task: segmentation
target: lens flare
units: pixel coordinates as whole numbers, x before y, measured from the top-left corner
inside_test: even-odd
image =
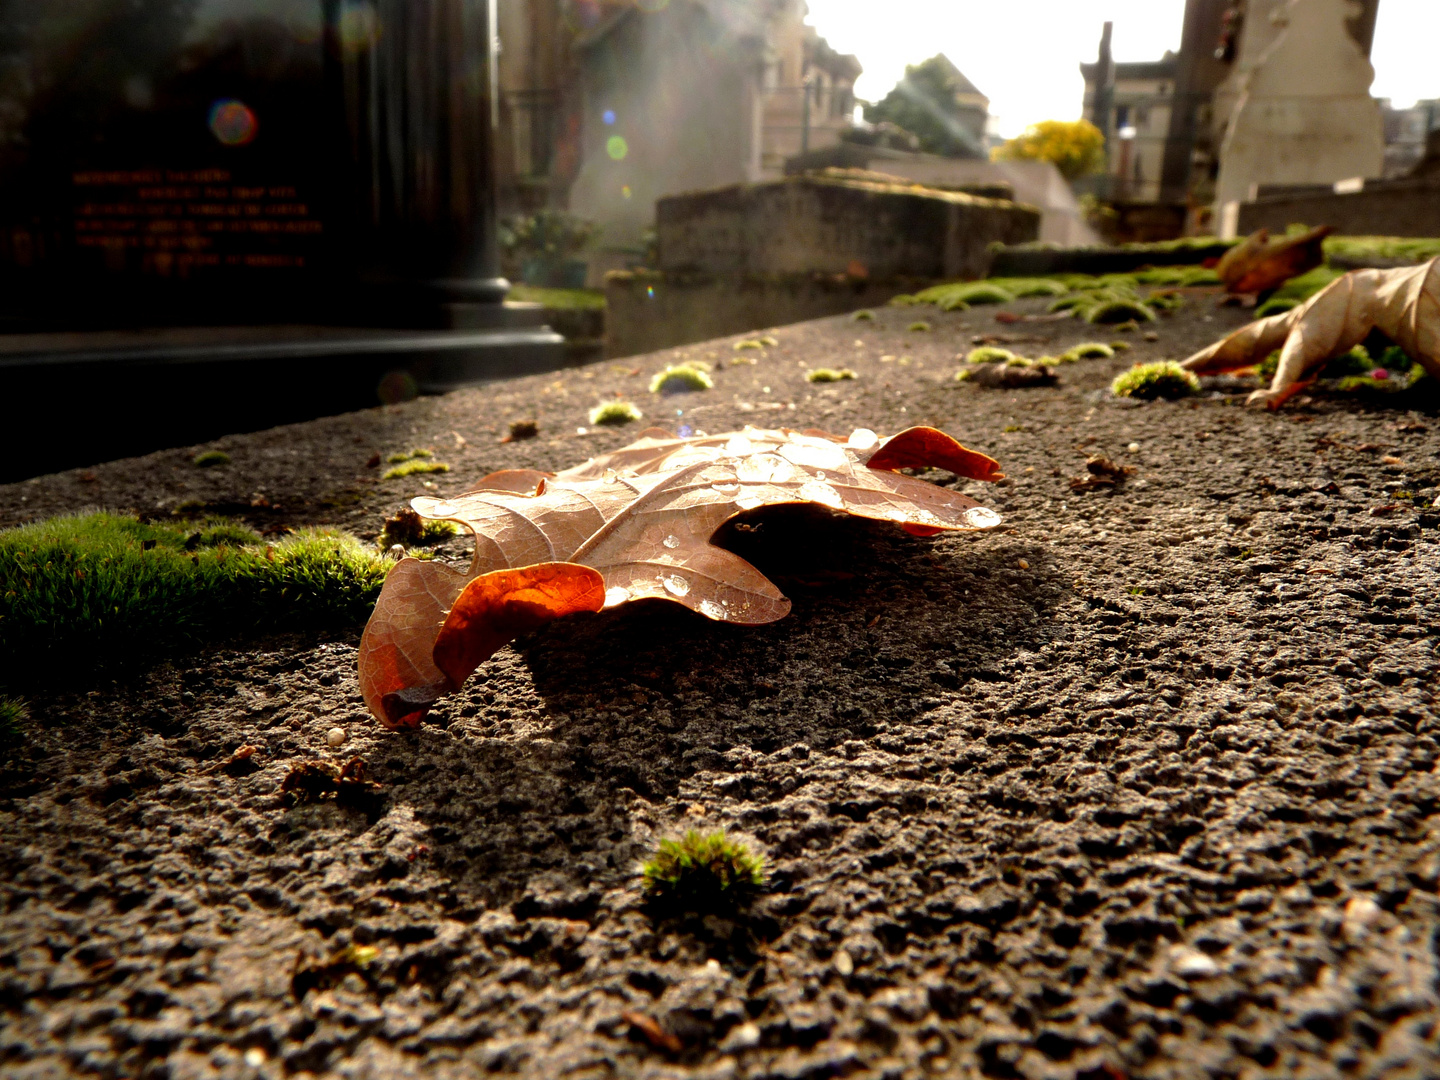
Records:
[[[412,400],[418,396],[418,385],[410,372],[403,370],[392,370],[382,377],[377,387],[377,397],[383,404],[395,404],[406,401]]]
[[[208,122],[210,129],[218,141],[225,146],[240,146],[248,144],[255,138],[258,128],[258,121],[253,111],[243,103],[234,99],[225,99],[214,102],[209,112]]]
[[[616,114],[614,110],[606,109],[602,115],[602,121],[608,126],[616,124]]]
[[[628,154],[628,143],[622,136],[616,135],[611,137],[607,140],[606,149],[607,153],[611,159],[618,161],[625,159]]]
[[[633,193],[631,187],[628,185],[622,185],[621,192],[623,198],[628,200],[628,199],[632,198]]]

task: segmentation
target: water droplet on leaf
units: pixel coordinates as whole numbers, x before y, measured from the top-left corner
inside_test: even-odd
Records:
[[[670,575],[662,578],[662,584],[666,591],[677,597],[686,595],[690,589],[690,584],[685,578],[679,575]]]

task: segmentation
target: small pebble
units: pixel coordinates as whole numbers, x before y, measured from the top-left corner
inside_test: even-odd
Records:
[[[835,952],[832,962],[837,973],[842,977],[848,977],[854,972],[854,963],[849,953],[843,947]]]
[[[266,1063],[267,1056],[264,1050],[259,1047],[251,1047],[245,1051],[244,1060],[247,1065],[253,1068],[258,1068]]]
[[[1371,928],[1379,921],[1383,913],[1378,904],[1371,898],[1364,896],[1354,896],[1346,904],[1343,917],[1344,927],[1347,933],[1362,932]]]
[[[1022,558],[1017,560],[1017,566],[1022,570],[1027,570],[1031,567],[1027,560]]]
[[[337,747],[344,743],[347,738],[347,732],[338,726],[329,730],[326,736],[327,744],[333,747]]]
[[[719,1047],[722,1052],[730,1052],[752,1048],[758,1044],[761,1038],[761,1032],[759,1026],[752,1022],[747,1022],[738,1025],[729,1032]]]
[[[1126,448],[1129,453],[1138,453],[1141,448],[1140,444],[1137,442],[1130,442]]]
[[[1219,966],[1210,956],[1194,948],[1180,947],[1172,953],[1171,966],[1175,973],[1185,978],[1207,978],[1218,974],[1220,970]]]
[[[1146,332],[1143,336],[1147,342],[1156,342],[1160,339],[1158,333],[1151,331],[1153,332]]]

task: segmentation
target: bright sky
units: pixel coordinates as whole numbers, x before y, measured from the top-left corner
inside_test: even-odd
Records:
[[[1114,52],[1120,62],[1159,59],[1167,49],[1179,49],[1185,0],[884,0],[808,0],[811,22],[838,52],[856,54],[866,70],[855,88],[860,99],[879,100],[903,74],[904,67],[943,51],[989,99],[1001,136],[1012,137],[1032,123],[1046,119],[1074,119],[1080,115],[1083,87],[1077,64],[1095,59],[1103,21],[1115,21]],[[1381,0],[1373,58],[1378,74],[1371,93],[1405,107],[1420,98],[1440,98],[1440,65],[1434,62],[1434,44],[1440,40],[1440,3],[1435,0]]]

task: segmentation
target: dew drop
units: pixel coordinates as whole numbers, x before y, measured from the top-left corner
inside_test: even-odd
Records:
[[[773,454],[757,454],[741,460],[736,467],[736,474],[742,481],[766,483],[784,483],[794,478],[795,472],[793,466],[786,460]]]
[[[813,480],[807,482],[800,487],[798,493],[802,499],[838,509],[843,508],[843,500],[838,491],[829,484]]]
[[[664,547],[668,549],[675,549],[680,545],[680,541],[678,537],[672,534],[666,536],[662,542]]]
[[[1002,520],[999,514],[989,508],[981,507],[976,507],[965,511],[965,524],[973,528],[990,528],[999,524]]]
[[[729,439],[724,448],[726,453],[737,456],[743,456],[751,454],[755,448],[750,439],[743,435],[734,435]]]
[[[875,447],[878,442],[878,437],[875,432],[869,429],[862,428],[853,430],[847,441],[846,446],[856,450],[867,450]]]
[[[825,440],[803,436],[792,436],[792,441],[778,447],[778,454],[795,464],[807,467],[839,470],[843,468],[847,461],[844,449],[838,444]]]
[[[737,493],[740,489],[740,484],[735,482],[716,482],[711,485],[712,489],[718,493],[724,495],[732,495]]]
[[[613,469],[606,469],[603,474],[603,480],[608,483],[611,482],[615,482],[617,478],[617,472]]]
[[[701,601],[699,605],[699,611],[704,615],[715,620],[725,620],[727,613],[724,605],[713,600],[707,599]]]
[[[625,602],[631,598],[628,590],[624,587],[617,586],[606,589],[604,607],[608,608],[616,606]]]
[[[666,591],[677,597],[686,595],[690,589],[690,584],[683,576],[671,574],[662,578],[661,582]]]
[[[816,474],[816,479],[823,481],[827,480],[828,478],[827,474],[823,471],[818,471]]]

